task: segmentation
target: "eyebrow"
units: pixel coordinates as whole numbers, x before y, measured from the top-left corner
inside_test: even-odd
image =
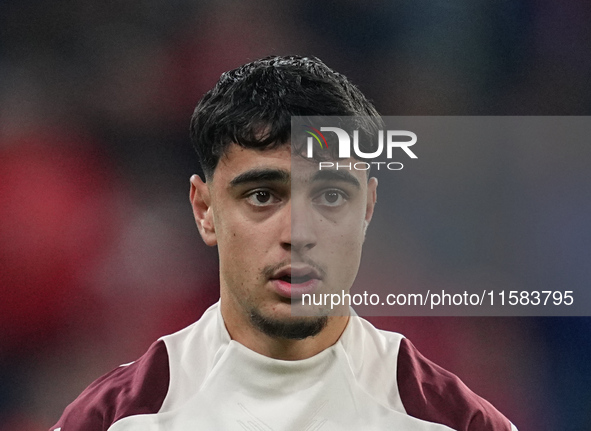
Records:
[[[277,169],[253,169],[242,173],[237,176],[230,181],[230,186],[233,187],[243,184],[259,182],[274,182],[289,183],[290,179],[290,174],[288,171]]]
[[[356,177],[350,173],[346,171],[330,170],[323,170],[321,171],[317,171],[312,177],[312,181],[343,181],[347,183],[351,184],[360,189],[360,184]]]

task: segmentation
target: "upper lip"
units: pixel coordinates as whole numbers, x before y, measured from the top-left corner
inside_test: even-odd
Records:
[[[283,268],[274,273],[272,277],[274,279],[278,279],[286,276],[293,277],[302,277],[306,276],[312,279],[321,279],[322,277],[320,272],[315,268],[311,266],[307,265],[301,265],[295,266],[291,265]]]

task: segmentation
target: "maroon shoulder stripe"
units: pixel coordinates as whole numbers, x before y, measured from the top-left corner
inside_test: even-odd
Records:
[[[425,358],[410,341],[404,338],[401,342],[398,358],[397,380],[402,402],[408,414],[419,419],[445,425],[457,431],[510,431],[511,427],[510,422],[488,402],[474,393],[456,376]]]
[[[129,365],[119,367],[95,381],[72,403],[65,410],[59,421],[50,431],[61,427],[61,431],[105,431],[114,423],[123,418],[135,415],[157,413],[161,407],[168,390],[170,376],[167,349],[163,341],[156,341],[141,358]]]

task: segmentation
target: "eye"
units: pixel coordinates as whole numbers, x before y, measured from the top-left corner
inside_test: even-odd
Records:
[[[324,206],[333,207],[337,207],[342,205],[347,202],[348,197],[343,191],[336,189],[331,189],[323,191],[319,194],[313,199],[314,203]]]
[[[256,190],[247,195],[247,201],[251,204],[257,206],[267,206],[272,205],[279,202],[279,199],[273,195],[270,191],[266,190]]]

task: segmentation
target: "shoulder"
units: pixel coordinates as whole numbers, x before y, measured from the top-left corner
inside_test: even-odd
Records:
[[[72,431],[106,431],[116,422],[124,418],[137,415],[161,413],[172,410],[185,402],[198,388],[213,366],[216,356],[228,343],[230,339],[221,319],[218,302],[207,310],[199,320],[175,333],[163,337],[154,343],[143,356],[133,363],[119,367],[95,381],[71,404],[67,407],[59,421],[49,430]]]
[[[158,412],[167,394],[169,383],[169,369],[167,349],[164,341],[160,340],[153,344],[143,356],[133,363],[120,366],[92,383],[77,399],[66,408],[61,418],[51,430],[60,429],[64,431],[105,431],[115,422],[125,417],[141,414],[148,414]]]
[[[471,391],[457,376],[437,365],[423,356],[410,341],[400,334],[377,329],[371,323],[360,317],[354,317],[342,337],[351,369],[359,385],[378,402],[387,407],[418,419],[443,425],[458,431],[506,431],[515,430],[511,423],[491,404]]]
[[[512,425],[493,405],[470,390],[457,376],[437,365],[423,356],[408,339],[403,339],[400,344],[397,362],[397,382],[401,399],[405,409],[408,414],[419,419],[442,424],[459,431],[489,431],[512,430]]]

